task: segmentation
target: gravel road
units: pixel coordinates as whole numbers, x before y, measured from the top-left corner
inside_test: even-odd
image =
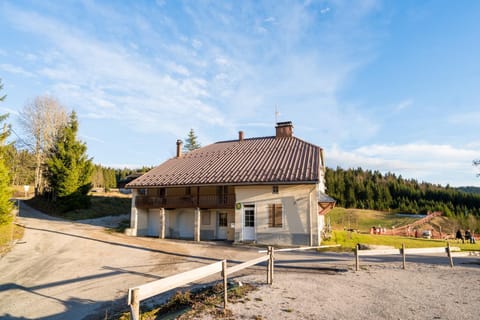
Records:
[[[11,252],[0,258],[0,319],[102,319],[104,314],[125,305],[128,288],[227,258],[230,263],[248,260],[260,256],[256,248],[234,246],[217,243],[166,240],[130,237],[105,231],[105,226],[115,225],[122,216],[76,222],[55,219],[23,205],[17,222],[25,226],[25,237],[15,245]],[[243,304],[229,304],[235,319],[447,319],[477,319],[479,314],[480,288],[480,259],[476,257],[455,258],[455,268],[451,269],[445,256],[413,257],[408,259],[407,270],[401,270],[399,257],[371,257],[363,259],[361,272],[353,272],[353,254],[302,252],[298,253],[276,253],[275,280],[272,286],[264,285],[265,277],[264,267],[251,268],[235,277],[239,280],[259,283],[259,288]]]

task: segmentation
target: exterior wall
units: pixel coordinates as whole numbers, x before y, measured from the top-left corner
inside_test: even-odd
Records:
[[[316,245],[318,241],[314,239],[311,235],[316,233],[317,225],[317,207],[315,193],[317,189],[317,185],[278,185],[278,194],[272,193],[272,185],[267,185],[263,186],[239,186],[235,188],[237,205],[235,212],[235,242],[243,242],[243,211],[244,205],[255,204],[255,237],[257,243],[279,245]],[[278,228],[272,228],[268,226],[268,204],[282,204],[283,210],[282,227]]]
[[[201,214],[200,235],[200,239],[203,240],[213,240],[217,237],[215,237],[216,229],[216,211],[212,210],[201,210]]]

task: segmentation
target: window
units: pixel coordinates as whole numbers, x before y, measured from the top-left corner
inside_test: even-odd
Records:
[[[244,208],[244,226],[247,227],[255,227],[255,209],[254,205],[245,205]]]
[[[272,188],[272,192],[273,194],[277,194],[279,193],[279,189],[278,185],[273,185]]]
[[[219,213],[218,216],[218,226],[221,227],[227,227],[228,223],[227,225],[227,213]]]
[[[166,195],[166,189],[164,188],[159,188],[158,191],[158,195],[161,197],[165,197]]]
[[[283,225],[282,204],[269,204],[268,207],[268,226],[271,228],[275,228],[282,227]]]

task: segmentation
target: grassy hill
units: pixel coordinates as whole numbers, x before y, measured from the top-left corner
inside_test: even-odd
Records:
[[[410,224],[424,217],[423,215],[400,214],[392,212],[377,211],[373,210],[349,209],[338,207],[332,210],[327,216],[327,223],[331,224],[332,230],[331,239],[322,242],[322,244],[329,245],[340,244],[343,250],[350,250],[358,243],[367,244],[392,246],[399,249],[403,243],[408,247],[412,248],[419,247],[425,247],[446,246],[446,241],[442,239],[436,240],[401,236],[371,235],[369,230],[372,226],[385,228],[389,229],[396,228]],[[440,231],[447,236],[452,237],[454,233],[458,228],[462,228],[463,221],[449,217],[441,216],[434,218],[428,222],[419,226],[419,230],[431,230]],[[461,247],[464,250],[480,250],[480,236],[476,232],[477,244],[462,243],[458,243],[454,240],[450,240],[452,245]],[[476,229],[471,226],[470,229]],[[354,232],[348,231],[349,230],[354,230]]]

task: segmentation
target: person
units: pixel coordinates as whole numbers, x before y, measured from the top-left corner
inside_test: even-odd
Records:
[[[469,229],[468,228],[465,232],[465,240],[471,243],[471,233]]]
[[[471,244],[475,244],[476,243],[474,235],[474,232],[471,233],[470,242]]]
[[[462,233],[460,229],[458,229],[456,233],[456,234],[455,238],[459,240],[462,240],[462,243],[464,243],[464,239]]]

